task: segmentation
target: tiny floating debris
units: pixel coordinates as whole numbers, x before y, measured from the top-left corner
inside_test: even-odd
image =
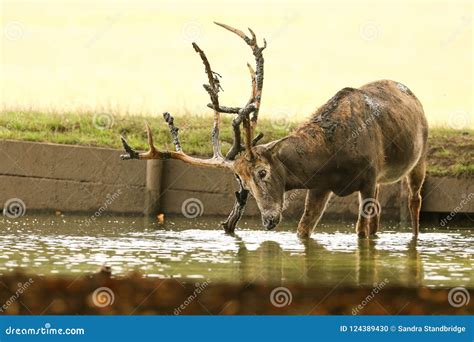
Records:
[[[158,222],[159,225],[164,224],[165,220],[165,217],[163,213],[161,213],[157,215],[156,218]]]

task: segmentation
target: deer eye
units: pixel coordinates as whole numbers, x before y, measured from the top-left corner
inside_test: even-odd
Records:
[[[258,175],[260,179],[262,179],[267,175],[267,171],[265,170],[260,170],[259,172],[258,170]]]

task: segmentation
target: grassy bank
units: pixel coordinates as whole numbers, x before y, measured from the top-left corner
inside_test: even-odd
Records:
[[[140,149],[147,149],[144,121],[148,121],[154,132],[155,145],[161,148],[174,150],[168,128],[161,115],[147,116],[114,116],[107,114],[71,113],[51,114],[32,112],[2,112],[0,116],[0,139],[8,139],[47,142],[63,144],[74,144],[88,146],[122,148],[119,135],[124,134],[131,145]],[[201,116],[192,115],[186,116],[175,115],[175,124],[180,130],[181,142],[185,151],[190,154],[205,155],[212,153],[210,141],[210,135],[213,119],[211,115]],[[265,132],[265,138],[261,141],[269,141],[277,139],[286,135],[289,129],[295,127],[295,123],[287,125],[279,122],[273,124],[268,120],[259,120],[259,131]],[[221,129],[221,135],[224,151],[230,148],[232,142],[231,117],[224,114]]]
[[[164,149],[173,149],[167,126],[160,115],[150,116],[113,116],[109,114],[75,113],[63,113],[57,114],[34,112],[6,112],[0,113],[0,139],[8,139],[104,147],[121,148],[119,134],[125,134],[131,145],[141,149],[146,149],[146,135],[144,131],[144,120],[148,120],[154,131],[155,144]],[[430,130],[430,144],[428,173],[432,175],[474,176],[474,130],[465,130],[459,131],[443,128],[435,128]],[[206,155],[211,154],[210,135],[210,130],[212,126],[212,119],[210,115],[203,116],[187,115],[175,115],[175,123],[180,129],[181,139],[184,150],[189,154]],[[265,133],[264,142],[274,140],[284,136],[298,124],[294,122],[286,122],[282,120],[272,121],[261,118],[259,122],[258,131]],[[230,116],[224,115],[221,131],[224,152],[230,147],[232,140]]]

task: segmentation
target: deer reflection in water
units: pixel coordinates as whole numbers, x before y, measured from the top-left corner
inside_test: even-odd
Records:
[[[405,253],[400,252],[400,256],[394,256],[392,251],[378,247],[377,239],[358,239],[355,250],[346,252],[330,250],[315,239],[300,239],[303,249],[302,253],[296,253],[283,249],[278,242],[269,240],[264,241],[254,250],[248,248],[240,235],[232,234],[237,246],[236,260],[238,267],[238,280],[242,282],[264,282],[274,286],[288,284],[306,284],[326,286],[356,286],[373,287],[380,283],[413,287],[422,286],[423,272],[423,266],[418,247],[418,240],[414,237],[406,244]]]

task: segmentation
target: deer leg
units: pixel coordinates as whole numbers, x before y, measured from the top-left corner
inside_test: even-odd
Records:
[[[409,189],[409,209],[411,217],[413,233],[414,236],[417,236],[419,232],[419,217],[421,206],[422,201],[421,196],[421,189],[424,181],[425,175],[425,171],[426,165],[424,160],[419,162],[409,174],[407,177]]]
[[[372,184],[367,184],[364,189],[360,190],[359,195],[359,211],[358,220],[356,226],[356,231],[360,239],[361,238],[366,238],[368,235],[370,222],[380,211],[380,205],[376,199],[376,186],[375,182],[371,183]]]
[[[304,238],[309,237],[319,221],[324,211],[332,193],[329,191],[323,191],[312,189],[307,191],[305,203],[305,207],[304,212],[300,220],[298,225],[297,232],[298,236]]]
[[[236,202],[235,200],[233,208],[226,221],[222,222],[221,225],[224,229],[226,233],[230,234],[234,233],[237,224],[240,220],[242,216],[247,202],[249,191],[243,188],[242,182],[241,182],[240,178],[236,175],[240,187],[239,191],[235,191]]]
[[[377,210],[379,211],[376,211],[376,215],[370,219],[369,226],[369,233],[371,236],[375,236],[379,229],[380,221],[381,210]],[[375,196],[374,196],[376,203],[379,203],[379,196],[380,184],[376,186]]]

